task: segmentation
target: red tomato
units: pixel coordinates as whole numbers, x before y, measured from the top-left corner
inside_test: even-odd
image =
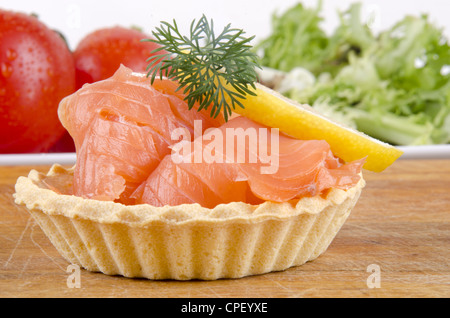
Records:
[[[58,120],[57,111],[60,100],[75,91],[75,70],[73,57],[64,40],[55,32],[33,17],[22,13],[0,10],[0,153],[46,152],[63,134],[65,130]]]
[[[146,61],[151,55],[153,50],[159,47],[157,44],[150,42],[142,42],[141,39],[148,39],[149,36],[135,29],[131,29],[118,26],[96,30],[89,34],[81,40],[74,52],[75,63],[76,67],[77,88],[79,88],[85,83],[91,83],[108,78],[113,75],[120,65],[122,64],[137,72],[145,72],[148,64]],[[156,54],[161,54],[161,51]]]

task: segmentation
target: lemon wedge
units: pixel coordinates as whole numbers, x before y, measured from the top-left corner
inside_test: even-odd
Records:
[[[327,141],[330,145],[332,152],[337,156],[347,162],[367,157],[365,164],[362,168],[376,172],[381,172],[389,166],[404,153],[395,147],[371,137],[363,133],[338,123],[320,114],[308,105],[299,104],[260,84],[256,84],[255,96],[247,94],[245,99],[241,100],[244,108],[237,107],[234,112],[267,126],[277,128],[284,133],[298,139],[310,140],[313,139]]]

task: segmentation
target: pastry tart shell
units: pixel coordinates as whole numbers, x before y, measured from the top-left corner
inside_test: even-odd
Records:
[[[212,209],[204,208],[197,204],[188,204],[176,206],[154,207],[146,204],[129,206],[113,202],[86,199],[69,194],[73,177],[73,169],[66,169],[59,165],[54,165],[46,175],[32,169],[27,177],[19,177],[16,184],[15,202],[26,207],[63,258],[73,264],[77,264],[87,270],[112,275],[159,280],[165,279],[184,280],[196,279],[213,280],[224,278],[236,278],[283,270],[314,260],[326,250],[346,220],[356,203],[365,184],[362,176],[357,185],[347,190],[331,189],[326,196],[308,197],[284,203],[265,202],[259,205],[252,205],[240,202],[219,205]],[[56,181],[59,186],[52,189]]]

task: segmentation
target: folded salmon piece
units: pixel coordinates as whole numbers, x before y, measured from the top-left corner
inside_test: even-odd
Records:
[[[177,91],[178,86],[175,82],[165,79],[156,79],[152,86],[149,79],[143,74],[136,73],[122,65],[111,78],[90,84],[86,84],[75,93],[63,99],[58,110],[60,120],[72,137],[76,146],[77,158],[74,174],[74,194],[86,198],[101,200],[112,200],[128,204],[134,203],[130,196],[140,184],[144,182],[165,156],[171,152],[169,146],[176,142],[172,140],[171,133],[177,128],[183,128],[193,133],[195,120],[201,121],[203,129],[220,126],[224,121],[222,117],[213,120],[206,111],[189,110],[183,94]]]
[[[323,194],[330,188],[347,189],[353,187],[360,179],[360,173],[365,159],[344,163],[333,155],[327,142],[320,140],[298,140],[279,133],[278,131],[258,124],[245,117],[237,117],[217,128],[209,129],[200,137],[192,141],[185,140],[171,147],[176,151],[166,156],[145,182],[131,195],[140,203],[147,203],[155,206],[176,205],[187,203],[198,203],[203,206],[211,208],[223,203],[236,202],[243,202],[258,204],[264,201],[283,202],[303,197]]]

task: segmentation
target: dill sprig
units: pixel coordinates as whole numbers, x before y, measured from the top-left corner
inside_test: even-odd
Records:
[[[257,55],[251,51],[252,46],[248,43],[255,37],[245,38],[243,29],[233,29],[229,23],[219,35],[215,36],[213,20],[209,23],[204,14],[198,22],[194,20],[191,24],[189,36],[183,36],[180,32],[175,19],[172,24],[164,22],[152,32],[154,39],[144,40],[159,44],[160,48],[156,49],[151,53],[165,52],[160,54],[155,54],[148,59],[147,76],[151,78],[152,84],[158,74],[160,78],[164,76],[177,81],[183,89],[189,109],[194,108],[195,102],[199,105],[198,110],[211,108],[210,113],[211,117],[217,117],[222,110],[226,121],[236,107],[244,108],[241,100],[245,98],[246,94],[256,95],[249,87],[255,88],[255,83],[258,79],[255,68],[259,66]]]

